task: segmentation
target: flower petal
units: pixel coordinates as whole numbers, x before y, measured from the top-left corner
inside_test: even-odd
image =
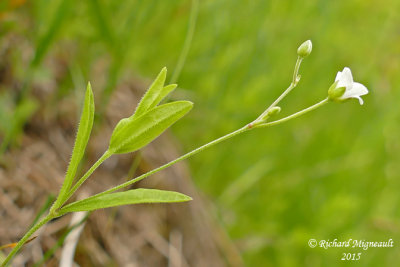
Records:
[[[351,88],[353,84],[353,79],[351,71],[348,67],[345,67],[342,72],[338,72],[338,73],[335,79],[339,81],[337,87],[346,87],[346,90],[352,89]]]
[[[335,79],[335,82],[341,79],[342,73],[341,71],[338,71]]]
[[[359,83],[353,81],[351,70],[347,66],[342,71],[337,73],[334,84],[329,88],[328,93],[329,97],[333,100],[343,101],[350,98],[357,98],[361,106],[364,102],[361,96],[368,94],[368,90],[363,84]],[[345,89],[343,94],[339,97],[332,92],[340,88],[341,90]]]
[[[341,79],[340,78],[338,86],[341,87],[343,86],[347,88],[345,89],[351,89],[353,83],[353,79],[351,71],[348,67],[345,67],[342,72]]]
[[[363,105],[364,101],[363,100],[360,96],[352,96],[349,98],[355,98],[359,100],[360,105]]]
[[[368,89],[363,85],[359,83],[355,82],[348,91],[347,88],[345,92],[340,98],[341,99],[345,99],[349,98],[356,97],[367,94],[368,93]]]
[[[369,91],[368,90],[363,84],[356,82],[353,83],[352,91],[358,92],[357,93],[359,96],[368,94]]]

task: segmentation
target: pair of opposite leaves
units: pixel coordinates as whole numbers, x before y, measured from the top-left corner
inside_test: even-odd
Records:
[[[166,96],[176,88],[176,84],[164,86],[166,77],[167,69],[163,68],[142,98],[134,114],[128,118],[122,119],[116,126],[112,134],[107,152],[109,155],[127,153],[135,151],[147,145],[178,120],[184,116],[192,108],[193,103],[186,101],[177,101],[157,106]],[[169,191],[150,189],[135,189],[122,192],[105,194],[98,196],[94,196],[66,205],[59,210],[60,214],[79,211],[90,211],[98,209],[130,204],[147,203],[160,203],[189,201],[191,198],[183,194],[175,192]],[[71,159],[61,191],[56,202],[56,206],[61,205],[67,200],[79,163],[82,158],[87,145],[93,124],[94,112],[94,102],[93,93],[89,82],[85,96],[85,101],[80,121],[76,139]]]

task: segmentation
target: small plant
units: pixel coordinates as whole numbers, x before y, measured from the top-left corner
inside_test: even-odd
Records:
[[[128,118],[122,119],[116,126],[110,139],[109,147],[93,166],[79,179],[74,183],[78,166],[84,154],[93,125],[94,111],[94,103],[93,94],[90,83],[87,87],[84,105],[70,163],[67,170],[64,182],[58,195],[48,214],[31,227],[28,231],[15,246],[0,266],[6,266],[23,245],[31,240],[31,236],[40,228],[52,219],[62,216],[68,213],[82,211],[93,211],[99,209],[130,204],[147,203],[163,203],[182,202],[192,200],[189,196],[176,192],[152,189],[135,189],[122,192],[115,192],[131,185],[182,160],[186,159],[207,148],[245,132],[258,128],[274,126],[298,117],[322,106],[329,102],[342,102],[352,98],[357,98],[363,104],[361,96],[367,94],[368,90],[364,85],[354,82],[349,68],[344,68],[343,72],[338,72],[335,81],[328,91],[328,97],[309,107],[281,119],[269,121],[272,117],[277,115],[281,109],[278,104],[286,95],[296,87],[300,80],[299,70],[302,60],[312,52],[312,44],[310,39],[301,45],[297,51],[298,56],[295,66],[292,81],[289,86],[258,118],[239,129],[206,144],[178,158],[142,175],[110,189],[82,200],[66,204],[78,189],[101,164],[112,155],[117,154],[129,153],[141,149],[152,141],[192,109],[193,104],[188,101],[177,101],[165,104],[158,105],[166,96],[176,88],[177,84],[164,85],[167,71],[164,67],[145,94],[138,105],[134,114]]]

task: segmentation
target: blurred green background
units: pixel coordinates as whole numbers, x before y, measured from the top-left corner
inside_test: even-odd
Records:
[[[17,92],[3,85],[0,89],[0,125],[3,147],[17,143],[23,125],[42,100],[31,98],[30,85],[33,81],[45,82],[56,74],[54,64],[45,60],[51,56],[56,56],[69,74],[57,81],[58,98],[73,93],[82,96],[87,80],[91,81],[97,95],[101,95],[101,103],[97,101],[98,110],[104,108],[113,88],[132,73],[152,80],[164,65],[169,68],[169,79],[175,80],[180,86],[172,98],[189,99],[196,103],[193,111],[172,128],[185,152],[242,126],[258,116],[290,83],[298,46],[309,38],[313,43],[313,53],[304,60],[300,72],[302,78],[300,84],[281,104],[281,116],[289,115],[324,98],[338,71],[347,66],[351,68],[355,80],[364,84],[371,90],[362,107],[354,99],[344,104],[332,103],[310,114],[276,127],[249,132],[201,153],[188,161],[196,184],[215,204],[218,218],[241,251],[247,266],[335,266],[343,264],[360,264],[364,266],[391,266],[400,260],[400,194],[400,143],[399,139],[400,121],[400,74],[400,2],[396,0],[368,1],[277,1],[177,1],[122,1],[100,0],[77,1],[63,0],[39,0],[31,1],[13,0],[0,3],[0,43],[4,44],[5,36],[17,36],[17,46],[7,51],[9,62],[0,59],[0,66],[11,65],[16,79],[22,81]],[[308,248],[310,238],[330,240],[364,239],[370,241],[394,240],[395,248],[345,249]],[[341,262],[343,252],[362,253],[360,262]],[[95,68],[107,68],[108,77],[95,77]],[[179,58],[184,62],[180,73]],[[7,74],[2,73],[1,78],[7,80]]]

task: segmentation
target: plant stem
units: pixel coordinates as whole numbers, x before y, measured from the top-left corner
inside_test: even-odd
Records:
[[[91,167],[75,184],[71,189],[64,199],[61,202],[61,207],[76,191],[88,178],[98,167],[101,164],[112,155],[112,154],[113,153],[108,150],[104,152],[104,153]]]
[[[329,102],[329,99],[327,98],[307,108],[288,116],[278,120],[267,123],[258,124],[253,127],[256,128],[260,128],[272,126],[277,125],[290,120],[298,117],[305,114],[322,106]]]
[[[88,198],[92,198],[111,193],[135,183],[144,179],[151,175],[169,167],[174,164],[190,157],[212,146],[252,129],[272,126],[277,125],[298,117],[318,108],[329,102],[329,98],[327,98],[305,109],[281,119],[267,123],[254,125],[251,123],[237,130],[212,141],[183,155],[182,156],[163,165],[136,178],[130,180],[122,184]],[[63,215],[62,209],[59,214],[50,213],[31,228],[29,230],[21,239],[9,254],[1,265],[3,267],[7,265],[13,257],[33,234],[41,227],[52,219],[59,216]],[[98,160],[72,188],[66,198],[62,203],[65,203],[86,180],[102,162],[112,155],[112,152],[107,150]]]
[[[172,165],[190,157],[212,146],[252,129],[272,126],[277,125],[298,117],[318,108],[329,102],[329,98],[327,98],[307,108],[281,119],[267,123],[263,123],[255,124],[251,123],[237,130],[212,141],[189,152],[163,165],[136,178],[130,180],[122,184],[88,198],[92,198],[111,193],[126,187],[144,179],[151,175],[169,167]],[[63,215],[62,209],[59,213],[53,213],[56,211],[52,209],[52,210],[48,215],[38,222],[32,227],[29,230],[21,239],[1,264],[1,267],[3,267],[7,265],[13,257],[34,233],[40,228],[52,219],[57,217]],[[76,183],[61,203],[60,207],[67,201],[86,180],[97,168],[102,163],[113,154],[112,151],[107,150],[87,172]],[[270,106],[270,108],[274,106],[292,89],[296,86],[296,83],[292,83],[290,87]],[[302,59],[298,59],[295,69],[295,73],[296,75]]]
[[[300,78],[298,74],[301,63],[303,59],[302,57],[298,56],[295,66],[294,73],[293,71],[292,83],[296,86],[299,81]]]
[[[237,135],[252,129],[259,128],[267,127],[279,124],[295,118],[307,113],[320,107],[329,102],[327,98],[318,103],[291,115],[281,119],[267,123],[260,124],[254,125],[251,123],[237,130],[219,138],[204,145],[185,154],[180,157],[146,173],[141,175],[122,184],[92,196],[88,199],[98,197],[102,195],[108,194],[126,187],[142,180],[153,174],[158,172],[164,169],[169,167],[174,164],[190,157],[200,152],[205,149],[221,142],[229,139]]]
[[[13,257],[20,249],[31,236],[40,228],[52,219],[55,218],[49,214],[48,215],[38,222],[31,228],[29,230],[19,241],[17,244],[7,256],[5,260],[1,263],[1,267],[7,266],[7,265]]]
[[[157,168],[139,176],[124,183],[88,198],[96,197],[110,193],[126,187],[137,182],[142,180],[149,176],[162,170],[169,167],[174,164],[190,157],[206,149],[207,148],[238,135],[251,129],[250,125],[247,125],[239,129],[226,135],[214,140],[187,153],[174,160],[171,161]]]
[[[259,120],[265,116],[268,112],[268,111],[274,107],[288,94],[296,87],[300,79],[298,74],[301,63],[303,59],[302,57],[298,57],[296,62],[294,70],[293,75],[292,81],[288,88],[266,109],[254,122],[258,121]]]

